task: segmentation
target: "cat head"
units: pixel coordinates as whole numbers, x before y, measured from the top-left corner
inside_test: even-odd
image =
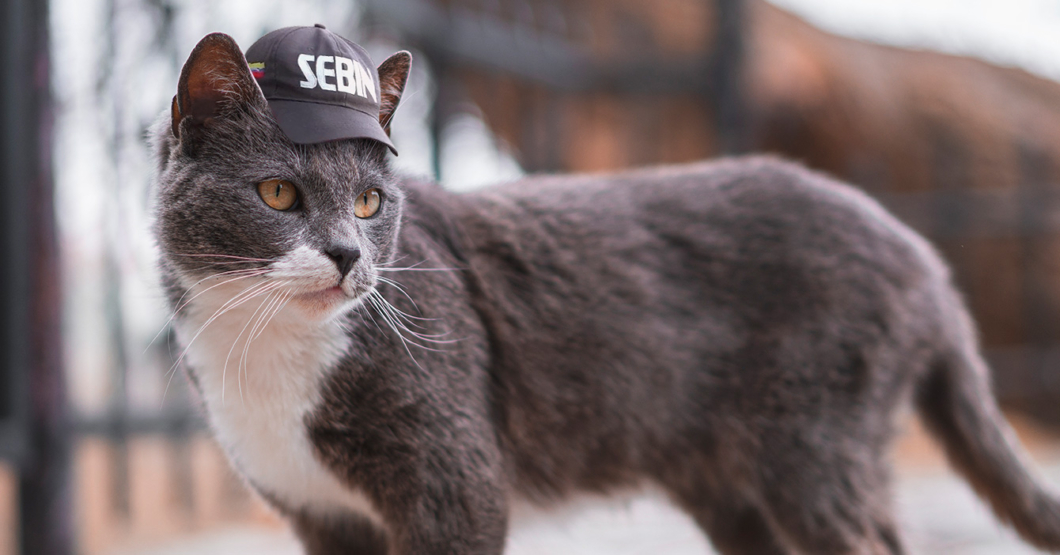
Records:
[[[389,262],[395,251],[404,196],[389,168],[386,144],[372,139],[347,139],[311,144],[296,144],[281,130],[241,50],[231,37],[218,33],[203,38],[186,61],[169,114],[153,130],[159,163],[155,231],[162,255],[161,268],[171,296],[212,290],[230,297],[268,291],[284,295],[292,309],[313,320],[326,320],[344,312],[375,286],[377,265]],[[407,52],[398,52],[378,66],[380,123],[389,135],[389,123],[403,91],[412,59]]]

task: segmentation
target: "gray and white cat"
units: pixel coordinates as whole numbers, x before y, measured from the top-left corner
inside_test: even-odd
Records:
[[[822,176],[769,158],[740,159],[606,175],[538,177],[462,196],[390,173],[385,146],[366,139],[296,146],[279,131],[236,43],[217,33],[204,38],[186,63],[170,119],[155,132],[160,157],[156,231],[164,280],[187,365],[217,438],[246,482],[288,518],[310,554],[498,554],[504,547],[510,503],[519,498],[545,504],[582,492],[604,493],[645,483],[658,486],[693,517],[723,554],[902,554],[892,510],[887,454],[898,411],[911,399],[952,462],[1001,518],[1039,548],[1060,550],[1060,503],[1039,483],[995,404],[971,322],[943,263],[928,244],[861,193]],[[389,123],[408,76],[410,56],[399,52],[379,66],[384,123]]]

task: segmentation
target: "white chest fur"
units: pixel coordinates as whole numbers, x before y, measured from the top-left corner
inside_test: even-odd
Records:
[[[321,381],[347,350],[349,341],[337,323],[309,324],[282,311],[262,329],[255,329],[255,310],[268,308],[256,299],[226,313],[212,322],[196,337],[197,332],[223,301],[215,303],[201,297],[177,326],[178,335],[185,345],[191,342],[186,357],[200,382],[211,425],[218,440],[240,473],[253,484],[290,507],[323,513],[354,511],[381,524],[381,518],[364,495],[342,483],[316,458],[306,433],[304,418],[320,401]],[[247,343],[252,331],[256,336],[248,348]],[[232,298],[216,294],[218,300]]]

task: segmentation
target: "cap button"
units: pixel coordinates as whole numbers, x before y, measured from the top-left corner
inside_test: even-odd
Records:
[[[326,29],[326,27],[322,24],[317,23],[317,24],[314,25],[314,27],[322,29]]]

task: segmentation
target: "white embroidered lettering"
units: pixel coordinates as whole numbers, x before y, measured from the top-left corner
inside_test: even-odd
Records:
[[[317,83],[317,79],[310,65],[314,58],[314,55],[302,54],[298,57],[297,62],[299,67],[302,71],[305,79],[299,83],[302,88],[307,88],[311,89],[316,87]]]
[[[327,77],[336,75],[335,68],[327,69],[324,64],[334,63],[334,56],[318,56],[316,60],[316,71],[318,84],[322,90],[335,91],[336,89],[335,84],[327,82]]]
[[[358,94],[357,87],[357,80],[354,71],[354,61],[345,57],[335,56],[336,85],[339,91],[351,94]]]
[[[355,63],[355,67],[358,79],[358,94],[367,99],[370,94],[372,101],[378,101],[376,96],[375,85],[370,73],[359,63]]]

